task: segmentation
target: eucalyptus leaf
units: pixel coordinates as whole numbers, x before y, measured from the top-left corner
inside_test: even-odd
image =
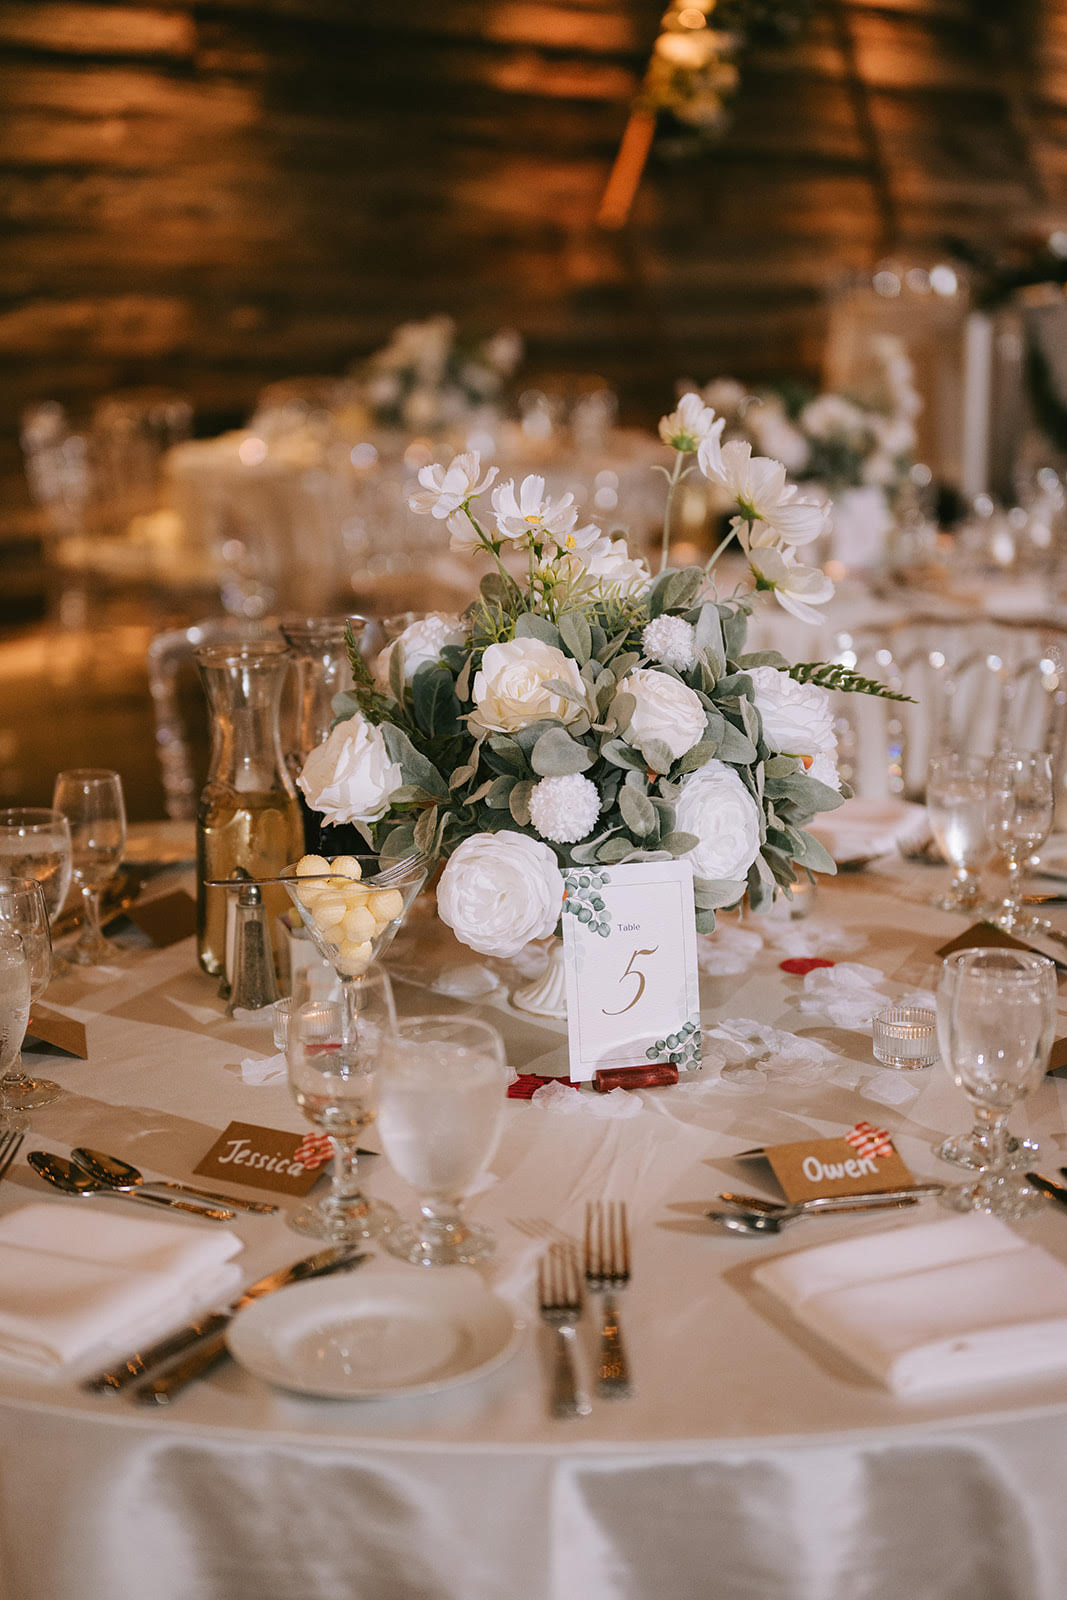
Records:
[[[613,660],[611,670],[617,681],[621,682],[637,665],[641,658],[637,652],[629,651],[621,654]]]
[[[388,861],[403,859],[414,851],[414,825],[410,822],[405,822],[393,827],[384,838],[379,853],[380,864],[384,865]]]
[[[470,676],[474,658],[473,653],[469,653],[455,681],[455,694],[461,703],[468,701],[470,696]]]
[[[628,839],[614,837],[609,839],[598,848],[595,859],[605,864],[616,864],[627,858],[631,854],[633,847]]]
[[[570,737],[562,727],[553,727],[541,735],[531,752],[531,764],[535,772],[542,776],[561,776],[585,771],[593,762],[593,756],[586,747]]]
[[[675,858],[686,856],[699,845],[699,837],[687,831],[678,830],[667,833],[659,840],[659,847]]]
[[[400,768],[406,785],[418,785],[433,798],[445,798],[448,791],[443,779],[429,759],[416,750],[407,734],[393,724],[385,723],[380,726],[389,756]]]
[[[718,754],[719,747],[717,743],[712,743],[705,740],[692,747],[680,760],[678,764],[678,775],[684,775],[700,769]]]
[[[600,756],[619,768],[632,769],[643,773],[647,770],[642,756],[617,737],[611,737],[601,745]]]
[[[416,822],[414,830],[414,846],[422,854],[428,857],[432,855],[437,832],[438,814],[438,809],[435,805],[423,811]]]
[[[514,583],[505,580],[499,572],[491,572],[483,575],[479,586],[481,594],[485,600],[506,610],[510,605],[515,592]]]
[[[652,739],[642,743],[641,751],[649,768],[658,773],[667,773],[670,769],[674,762],[674,756],[668,745],[663,741]]]
[[[529,770],[525,754],[521,746],[509,735],[502,733],[492,733],[488,739],[489,750],[483,754],[486,761],[495,771],[510,771],[524,778]]]
[[[419,727],[429,737],[454,737],[461,729],[459,703],[455,694],[452,674],[445,668],[428,662],[420,665],[415,674],[412,685],[412,694],[415,719]]]
[[[757,752],[754,742],[730,722],[724,718],[722,735],[716,752],[718,759],[735,766],[744,767],[756,760]]]
[[[406,685],[403,644],[398,639],[390,650],[388,669],[388,679],[391,694],[398,704],[403,704]]]
[[[665,587],[664,594],[663,610],[675,612],[687,610],[693,603],[704,581],[704,572],[702,567],[690,567],[673,573]]]
[[[509,810],[514,821],[521,827],[530,826],[530,816],[529,801],[535,785],[531,780],[524,780],[515,784],[511,790],[508,800]]]
[[[743,612],[735,610],[723,618],[723,638],[727,659],[736,661],[743,652],[747,634],[747,616]]]
[[[565,647],[579,664],[583,665],[588,662],[592,654],[592,633],[588,622],[580,611],[565,611],[558,617],[558,631]]]
[[[814,871],[835,875],[837,871],[837,866],[832,857],[822,844],[810,834],[798,829],[792,830],[794,844],[793,857],[796,862]]]
[[[707,910],[728,907],[737,903],[742,897],[745,891],[745,881],[731,880],[714,880],[694,877],[694,901],[697,908]]]
[[[657,818],[655,809],[647,795],[625,784],[619,793],[618,800],[619,810],[624,822],[631,833],[643,838],[653,833],[657,826]]]
[[[695,916],[696,931],[700,934],[714,934],[716,924],[714,912],[710,910],[701,910],[697,909]]]
[[[764,666],[769,666],[781,671],[787,671],[790,664],[787,659],[779,652],[772,650],[765,650],[748,653],[738,659],[737,665],[743,670]]]
[[[726,656],[722,624],[717,607],[710,602],[702,606],[695,627],[695,647],[704,654],[708,665],[716,679],[720,678],[726,673]]]
[[[484,802],[490,809],[499,810],[509,809],[509,802],[511,793],[515,785],[515,780],[509,776],[501,776],[494,780],[490,786]]]
[[[358,697],[351,691],[346,690],[340,692],[333,697],[331,707],[334,717],[338,720],[348,720],[360,710]]]
[[[561,649],[561,638],[559,630],[544,617],[535,612],[525,612],[518,617],[515,626],[515,638],[535,638],[558,649]]]

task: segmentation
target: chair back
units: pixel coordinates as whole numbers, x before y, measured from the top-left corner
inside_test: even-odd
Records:
[[[1041,620],[921,615],[884,625],[866,625],[839,632],[834,642],[832,659],[911,697],[911,704],[854,695],[837,695],[838,764],[845,781],[870,798],[893,796],[922,801],[927,767],[931,755],[955,751],[991,755],[1005,749],[1043,749],[1051,752],[1061,812],[1067,800],[1063,795],[1064,744],[1067,721],[1067,627]]]

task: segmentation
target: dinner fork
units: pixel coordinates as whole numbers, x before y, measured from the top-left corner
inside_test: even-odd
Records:
[[[6,1175],[24,1141],[25,1134],[24,1130],[13,1128],[4,1133],[0,1138],[0,1181]]]
[[[555,1331],[555,1361],[550,1402],[551,1415],[561,1419],[588,1415],[591,1409],[589,1400],[580,1387],[575,1367],[576,1327],[581,1314],[581,1293],[579,1272],[574,1252],[559,1244],[552,1244],[541,1258],[538,1267],[538,1288],[541,1318]]]
[[[603,1294],[600,1336],[600,1361],[597,1380],[597,1393],[603,1397],[625,1397],[633,1391],[621,1332],[615,1290],[627,1285],[630,1275],[630,1250],[625,1201],[612,1202],[589,1202],[586,1208],[584,1243],[584,1268],[586,1282],[590,1289]]]

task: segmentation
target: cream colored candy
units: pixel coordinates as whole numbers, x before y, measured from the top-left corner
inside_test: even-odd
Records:
[[[329,870],[339,874],[348,879],[362,879],[362,870],[359,861],[351,855],[344,855],[333,858],[329,865]]]
[[[298,877],[312,876],[330,871],[330,865],[324,858],[316,855],[304,855],[297,864],[296,873]],[[327,886],[325,882],[316,881],[297,888],[296,893],[298,901],[309,909],[326,890]]]
[[[371,962],[373,951],[370,941],[361,942],[345,941],[339,945],[337,956],[337,965],[345,975],[356,976],[365,971]]]
[[[383,926],[401,915],[404,908],[403,895],[397,890],[393,889],[378,892],[372,896],[369,902],[369,908],[379,926]]]
[[[366,906],[358,906],[346,912],[341,925],[346,941],[361,943],[373,938],[377,928],[374,917]]]
[[[317,926],[323,930],[341,922],[346,914],[347,908],[343,896],[330,890],[326,890],[316,900],[312,909],[312,916]]]
[[[342,886],[339,890],[349,911],[354,910],[367,904],[373,892],[361,884],[344,881]]]

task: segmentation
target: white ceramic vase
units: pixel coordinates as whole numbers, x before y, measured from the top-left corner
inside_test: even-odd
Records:
[[[558,1019],[565,1019],[567,1015],[567,1001],[562,938],[551,937],[547,942],[547,964],[540,974],[512,992],[511,1001],[513,1005],[529,1014]]]

